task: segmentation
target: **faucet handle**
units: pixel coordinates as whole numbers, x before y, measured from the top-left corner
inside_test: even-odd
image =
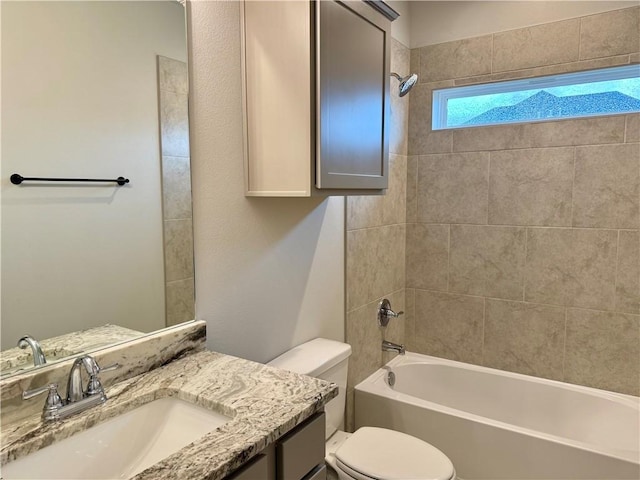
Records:
[[[114,364],[104,367],[97,367],[99,368],[99,372],[97,373],[106,372],[107,372],[119,369],[122,366],[118,363],[114,363]]]
[[[118,369],[122,366],[118,362],[111,365],[104,367],[100,367],[92,357],[88,357],[92,360],[91,364],[91,368],[87,367],[90,377],[89,381],[87,385],[87,394],[92,395],[103,392],[103,388],[101,383],[98,377],[99,373],[111,371]]]
[[[391,305],[388,299],[384,298],[380,303],[378,309],[378,322],[379,326],[385,327],[388,325],[390,318],[397,318],[405,313],[403,311],[395,312],[391,309]]]
[[[53,395],[57,395],[58,384],[54,383],[51,383],[44,386],[35,389],[23,391],[22,396],[24,400],[30,399],[36,396],[44,393],[49,392],[49,396]]]
[[[57,420],[59,410],[63,407],[63,403],[58,391],[58,384],[54,383],[51,383],[42,387],[30,390],[23,391],[22,398],[26,400],[41,394],[48,392],[47,399],[43,408],[42,416],[44,420]]]

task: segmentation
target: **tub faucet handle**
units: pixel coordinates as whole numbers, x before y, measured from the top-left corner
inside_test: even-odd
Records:
[[[397,318],[405,313],[403,311],[395,312],[391,309],[391,305],[388,299],[384,298],[380,303],[378,309],[378,322],[379,326],[386,327],[388,324],[391,318]]]

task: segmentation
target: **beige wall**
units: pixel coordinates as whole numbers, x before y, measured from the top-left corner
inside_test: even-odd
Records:
[[[347,398],[347,429],[353,429],[353,387],[391,358],[389,354],[383,354],[380,346],[383,339],[401,343],[404,339],[405,320],[392,320],[386,330],[378,326],[376,313],[379,302],[385,297],[390,300],[393,308],[397,311],[405,310],[405,240],[406,232],[405,219],[407,160],[408,97],[398,98],[398,80],[391,78],[390,173],[389,187],[385,196],[347,197],[347,297],[346,340],[352,345],[353,353],[350,359]],[[409,49],[395,39],[392,39],[391,70],[403,75],[409,72]]]
[[[156,66],[157,53],[185,60],[184,11],[178,3],[166,2],[80,2],[2,2],[2,317],[2,348],[13,347],[18,338],[27,333],[42,339],[107,323],[117,323],[143,332],[165,327],[164,284]],[[14,186],[8,182],[12,172],[28,176],[114,178],[121,175],[132,179],[128,186]]]
[[[487,366],[632,394],[640,395],[640,184],[639,115],[624,115],[430,132],[430,101],[432,88],[540,75],[639,62],[639,8],[632,8],[415,49],[411,51],[413,68],[419,70],[421,83],[411,92],[407,197],[406,292],[410,315],[405,329],[410,350]]]
[[[547,1],[543,0],[521,1],[426,1],[410,1],[410,15],[406,16],[410,24],[410,43],[402,42],[411,48],[415,48],[499,32],[597,13],[639,5],[637,1]]]
[[[342,197],[326,199],[283,198],[245,198],[244,191],[241,93],[239,2],[190,1],[192,17],[190,39],[192,70],[190,97],[193,201],[196,273],[196,317],[207,321],[207,344],[210,349],[259,361],[268,361],[295,345],[318,336],[339,340],[344,340],[344,201]]]

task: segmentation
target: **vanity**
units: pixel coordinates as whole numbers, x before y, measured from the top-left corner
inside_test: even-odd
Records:
[[[43,422],[39,410],[15,422],[4,423],[0,437],[3,478],[33,478],[20,475],[21,468],[12,469],[11,462],[44,453],[47,446],[73,439],[73,435],[85,435],[89,438],[104,424],[136,410],[169,399],[214,412],[217,416],[218,426],[156,463],[122,478],[194,480],[238,479],[317,480],[325,478],[324,455],[324,404],[337,395],[337,385],[239,358],[204,350],[204,337],[200,338],[186,354],[140,374],[122,379],[126,374],[127,347],[136,350],[136,345],[130,345],[120,351],[121,368],[105,373],[103,380],[108,401],[57,422]],[[178,328],[182,333],[171,332],[173,339],[162,349],[176,355],[185,338],[204,328],[204,322],[194,322],[190,325]],[[97,467],[90,476],[85,471],[78,478],[113,478],[113,474]],[[118,357],[116,351],[107,355],[95,353],[102,365]],[[57,477],[54,464],[51,470],[44,474],[46,478],[70,478],[67,473]],[[143,338],[137,348],[143,350],[158,344],[147,338],[145,346]],[[167,414],[160,410],[145,421],[154,423]],[[48,369],[65,372],[70,366],[66,363]],[[65,463],[80,462],[70,451]],[[3,387],[12,387],[6,382],[17,382],[16,376],[4,382]],[[113,447],[126,440],[116,436]],[[42,407],[44,399],[37,396],[36,405]]]

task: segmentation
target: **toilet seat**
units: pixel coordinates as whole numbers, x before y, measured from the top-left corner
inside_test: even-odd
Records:
[[[455,478],[455,471],[452,463],[440,450],[421,440],[403,433],[387,429],[372,427],[362,427],[352,435],[335,451],[336,466],[352,477],[358,480],[451,480]]]

